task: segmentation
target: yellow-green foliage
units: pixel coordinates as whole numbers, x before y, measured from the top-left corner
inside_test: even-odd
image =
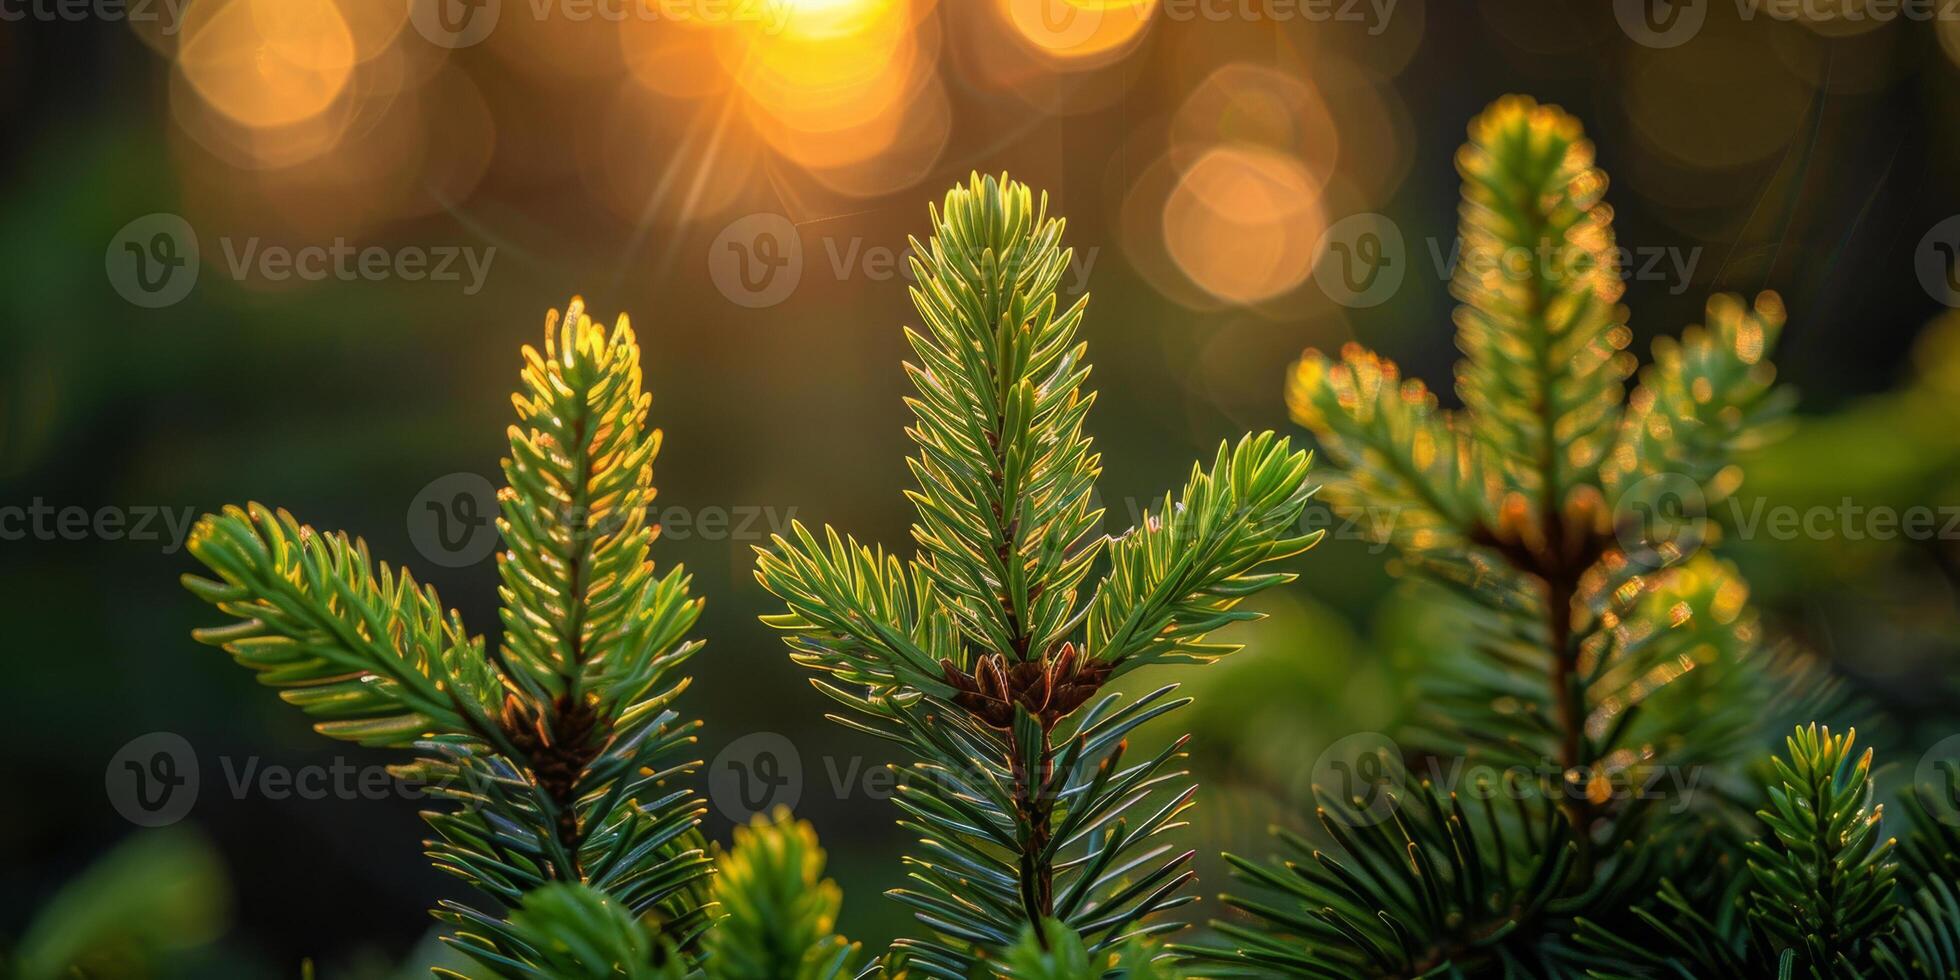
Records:
[[[860,949],[833,932],[843,895],[834,881],[822,877],[826,858],[812,826],[779,807],[767,816],[757,814],[748,825],[735,828],[732,848],[719,858],[712,889],[720,918],[704,942],[705,965],[709,976],[718,980],[823,980],[852,974]]]

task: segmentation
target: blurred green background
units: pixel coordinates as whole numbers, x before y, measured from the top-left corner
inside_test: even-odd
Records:
[[[692,23],[534,18],[515,1],[485,44],[435,44],[394,0],[295,0],[289,24],[253,0],[191,0],[178,31],[97,16],[0,21],[0,111],[6,120],[0,366],[0,507],[201,510],[254,499],[365,537],[377,557],[414,566],[480,631],[495,633],[495,564],[428,562],[411,539],[425,487],[454,473],[496,476],[522,344],[537,342],[546,310],[581,293],[596,316],[633,315],[665,444],[656,471],[661,506],[756,515],[750,533],[802,518],[896,547],[907,542],[903,279],[858,258],[924,231],[927,203],[971,170],[1007,171],[1048,191],[1088,272],[1096,438],[1112,533],[1225,437],[1288,423],[1280,383],[1300,349],[1360,339],[1449,395],[1451,299],[1434,257],[1455,233],[1454,152],[1469,117],[1500,93],[1526,92],[1585,118],[1609,174],[1620,242],[1654,270],[1628,269],[1635,351],[1697,319],[1709,291],[1778,289],[1792,313],[1777,363],[1804,398],[1796,431],[1749,464],[1745,506],[1960,507],[1960,325],[1919,273],[1942,222],[1960,209],[1960,24],[1939,20],[1783,19],[1711,2],[1699,37],[1673,48],[1640,43],[1608,4],[1541,0],[1397,4],[1383,20],[1233,6],[1216,20],[1152,3],[1109,3],[1089,40],[1030,34],[1024,3],[829,2],[807,11],[824,30],[744,38]],[[0,825],[0,936],[12,946],[58,890],[119,842],[156,851],[126,877],[154,906],[210,909],[136,944],[194,945],[159,961],[165,973],[289,976],[309,956],[326,975],[384,975],[428,960],[429,904],[464,889],[424,866],[413,800],[280,799],[228,790],[225,766],[379,765],[386,757],[329,742],[188,631],[209,617],[175,582],[192,564],[170,538],[32,532],[0,541],[7,675]],[[1393,730],[1410,712],[1405,664],[1451,643],[1449,626],[1387,572],[1382,551],[1338,529],[1235,637],[1250,649],[1210,670],[1158,672],[1198,699],[1170,727],[1192,731],[1201,796],[1188,846],[1261,852],[1267,824],[1300,822],[1314,757],[1345,733]],[[685,562],[708,601],[688,709],[707,720],[703,760],[750,733],[780,732],[801,757],[800,814],[816,824],[847,896],[842,931],[879,946],[906,925],[881,892],[901,876],[892,807],[861,785],[839,794],[831,777],[889,762],[885,747],[822,720],[825,704],[756,617],[768,607],[750,574],[753,534],[694,531],[656,544],[658,562]],[[1771,631],[1824,654],[1894,719],[1902,766],[1950,731],[1960,611],[1960,526],[1909,540],[1855,540],[1847,533],[1730,534]],[[312,283],[230,271],[226,251],[259,245],[493,249],[483,284],[353,275]],[[167,832],[134,827],[104,792],[120,747],[157,730],[181,734],[196,750],[203,785],[191,813]],[[114,273],[130,222],[160,211],[184,217],[204,252],[196,284],[180,302],[151,310],[123,298]],[[1405,280],[1386,303],[1348,307],[1320,249],[1321,231],[1363,212],[1383,215],[1403,236]],[[778,214],[795,227],[801,280],[770,306],[727,285],[731,222]],[[1217,891],[1222,868],[1208,858],[1200,890]],[[709,834],[725,841],[730,815],[715,808]]]

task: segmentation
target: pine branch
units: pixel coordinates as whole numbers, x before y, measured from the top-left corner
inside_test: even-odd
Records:
[[[713,894],[722,917],[704,944],[704,967],[713,980],[835,980],[855,974],[861,948],[833,932],[842,897],[836,883],[822,877],[825,858],[810,824],[793,820],[784,808],[766,818],[758,813],[746,827],[736,827],[733,848],[719,859]]]
[[[1139,939],[1131,940],[1119,950],[1097,954],[1091,952],[1074,932],[1058,921],[1050,919],[1037,926],[1031,923],[1003,958],[1004,975],[1012,980],[1183,980],[1187,975],[1154,945]]]
[[[1622,410],[1626,333],[1605,183],[1577,121],[1554,108],[1512,96],[1494,103],[1473,124],[1457,165],[1463,176],[1462,246],[1456,279],[1461,414],[1442,413],[1420,381],[1401,381],[1393,365],[1355,347],[1336,364],[1310,351],[1294,371],[1288,402],[1345,471],[1330,484],[1330,497],[1346,516],[1367,518],[1366,507],[1386,508],[1395,518],[1381,537],[1395,544],[1409,567],[1466,601],[1473,657],[1446,666],[1432,687],[1440,713],[1441,750],[1477,750],[1530,765],[1549,758],[1576,781],[1570,815],[1586,848],[1600,817],[1585,787],[1611,775],[1617,750],[1638,743],[1628,731],[1643,716],[1679,717],[1713,699],[1699,687],[1722,667],[1683,683],[1666,682],[1668,651],[1689,649],[1694,635],[1668,619],[1696,607],[1664,599],[1672,582],[1712,581],[1711,576],[1627,560],[1628,528],[1616,528],[1603,489],[1623,492],[1628,475],[1665,472],[1708,485],[1733,480],[1733,454],[1750,446],[1785,399],[1771,389],[1764,357],[1782,321],[1779,303],[1768,293],[1748,312],[1731,296],[1710,301],[1710,330],[1691,329],[1679,344],[1662,342],[1630,410]],[[1683,621],[1716,641],[1714,660],[1689,661],[1713,668],[1746,658],[1753,649],[1744,611],[1726,608]],[[1712,725],[1683,749],[1706,759],[1728,733]]]
[[[1194,960],[1193,975],[1226,977],[1405,978],[1480,974],[1484,971],[1558,977],[1559,944],[1547,941],[1546,920],[1570,916],[1573,903],[1560,896],[1579,851],[1558,808],[1556,788],[1508,782],[1459,798],[1413,780],[1371,788],[1388,798],[1344,800],[1319,790],[1319,823],[1339,851],[1326,851],[1291,833],[1275,830],[1286,850],[1286,859],[1269,866],[1228,855],[1236,877],[1257,889],[1253,896],[1224,896],[1226,905],[1250,917],[1257,927],[1225,920],[1212,923],[1218,940],[1178,948]]]
[[[1077,333],[1087,300],[1062,309],[1054,290],[1068,257],[1061,226],[1021,183],[976,175],[934,210],[931,242],[914,244],[915,300],[924,328],[906,333],[918,361],[905,367],[917,390],[912,398],[917,557],[909,563],[828,529],[820,536],[799,526],[758,553],[757,579],[788,607],[764,621],[783,632],[793,660],[819,673],[814,683],[846,709],[836,720],[901,743],[913,757],[895,799],[902,825],[919,836],[907,886],[892,893],[931,933],[895,943],[887,969],[946,979],[1008,969],[1001,958],[1026,935],[1045,950],[1040,923],[1059,922],[1092,959],[1180,925],[1158,915],[1185,903],[1191,855],[1160,843],[1192,801],[1179,742],[1136,758],[1126,741],[1137,727],[1181,705],[1169,686],[1131,700],[1102,690],[1112,676],[1145,663],[1211,659],[1231,649],[1206,643],[1207,632],[1250,616],[1235,608],[1245,596],[1288,578],[1262,568],[1314,543],[1296,531],[1308,497],[1305,457],[1269,433],[1221,450],[1210,472],[1195,467],[1183,495],[1107,547],[1113,570],[1085,602],[1083,583],[1106,542],[1093,532],[1102,514],[1090,504],[1099,462],[1081,428],[1094,395],[1080,391],[1089,371]]]
[[[911,239],[912,298],[925,329],[904,331],[920,363],[905,368],[918,393],[906,401],[917,421],[908,431],[920,452],[908,461],[919,488],[907,493],[919,512],[912,534],[926,557],[921,568],[940,585],[954,618],[973,642],[1023,660],[1051,645],[1070,624],[1076,589],[1100,545],[1089,494],[1101,467],[1080,427],[1095,397],[1079,391],[1089,372],[1075,334],[1087,305],[1086,296],[1062,310],[1055,291],[1073,253],[1060,245],[1065,222],[1047,217],[1045,195],[1037,205],[1026,185],[976,177],[969,188],[954,190],[932,214],[934,233],[928,245]]]
[[[1735,295],[1718,295],[1707,301],[1706,326],[1690,326],[1680,339],[1656,338],[1652,364],[1642,370],[1613,453],[1603,469],[1607,487],[1617,493],[1641,478],[1658,473],[1677,473],[1701,486],[1710,500],[1719,500],[1733,490],[1740,475],[1725,472],[1736,455],[1767,442],[1795,399],[1792,390],[1773,387],[1775,368],[1764,358],[1775,343],[1787,316],[1778,295],[1763,292],[1748,309]]]
[[[1305,482],[1310,457],[1290,451],[1290,441],[1267,434],[1242,439],[1235,448],[1222,444],[1209,474],[1196,467],[1180,497],[1166,496],[1158,510],[1110,546],[1110,573],[1099,587],[1088,614],[1085,656],[1116,675],[1146,664],[1170,662],[1208,662],[1238,649],[1234,646],[1209,646],[1196,642],[1221,625],[1254,617],[1233,610],[1243,596],[1293,580],[1292,573],[1251,574],[1254,569],[1313,547],[1324,531],[1293,535],[1313,490]]]
[[[1915,891],[1941,880],[1960,881],[1960,763],[1948,758],[1936,766],[1937,783],[1909,786],[1903,795],[1906,812],[1912,829],[1901,846],[1902,875]]]
[[[258,505],[205,516],[192,534],[191,550],[219,579],[185,576],[186,587],[240,622],[200,632],[316,718],[323,733],[376,746],[416,749],[417,757],[391,771],[456,807],[424,814],[434,833],[427,852],[435,866],[464,879],[511,911],[506,918],[445,901],[435,914],[459,929],[449,940],[503,976],[678,976],[710,919],[706,877],[712,869],[698,826],[703,804],[675,784],[697,764],[676,760],[693,747],[696,723],[679,720],[672,706],[688,683],[678,670],[700,645],[686,638],[702,607],[681,568],[657,575],[646,554],[656,529],[646,523],[658,433],[646,429],[637,344],[624,316],[609,333],[593,323],[575,298],[562,321],[552,313],[542,354],[528,346],[501,503],[503,642],[497,658],[409,574],[371,565],[364,544],[318,532]]]
[[[1893,893],[1897,870],[1891,854],[1897,842],[1881,836],[1882,806],[1872,805],[1871,750],[1854,757],[1855,732],[1833,737],[1828,729],[1799,728],[1788,740],[1789,760],[1773,759],[1777,782],[1766,787],[1770,805],[1757,814],[1774,837],[1771,841],[1749,841],[1749,868],[1754,880],[1752,922],[1784,948],[1797,950],[1802,963],[1816,976],[1834,975],[1841,963],[1856,963],[1868,939],[1886,929],[1897,912]]]
[[[281,689],[281,698],[322,719],[315,727],[328,736],[377,746],[404,747],[421,738],[444,735],[489,740],[501,685],[499,675],[484,657],[481,638],[467,636],[458,615],[442,606],[433,587],[419,586],[408,572],[371,564],[365,543],[315,532],[285,513],[253,504],[202,517],[189,536],[188,549],[222,581],[184,575],[184,586],[239,622],[195,631],[198,641],[222,647],[241,664],[258,672],[261,682]]]
[[[1619,416],[1629,359],[1620,354],[1630,338],[1619,301],[1624,290],[1615,258],[1610,209],[1601,203],[1607,183],[1576,118],[1520,96],[1494,102],[1473,124],[1456,164],[1464,181],[1459,254],[1452,290],[1463,305],[1457,309],[1458,347],[1465,353],[1456,384],[1470,417],[1470,432],[1492,449],[1508,484],[1534,502],[1544,519],[1538,533],[1548,538],[1557,533],[1555,516],[1579,487],[1591,484]]]
[[[689,975],[677,953],[661,947],[626,908],[601,892],[579,884],[553,883],[532,891],[506,921],[485,917],[467,921],[455,945],[499,977],[560,980],[682,980]],[[438,968],[437,975],[465,979],[465,974]]]
[[[1623,387],[1633,362],[1603,174],[1576,118],[1515,95],[1494,102],[1473,122],[1457,163],[1464,184],[1456,278],[1459,412],[1443,412],[1421,381],[1402,379],[1394,365],[1352,344],[1336,362],[1310,350],[1293,371],[1288,405],[1343,471],[1328,483],[1333,507],[1396,547],[1403,568],[1443,588],[1461,645],[1442,652],[1420,681],[1431,716],[1415,734],[1432,751],[1562,774],[1547,790],[1577,855],[1551,887],[1559,914],[1522,924],[1491,964],[1535,963],[1534,975],[1568,975],[1593,967],[1568,941],[1577,914],[1615,916],[1614,895],[1653,895],[1641,855],[1662,845],[1652,809],[1613,791],[1656,771],[1706,778],[1708,804],[1678,801],[1729,824],[1747,818],[1723,804],[1748,792],[1733,772],[1771,720],[1801,703],[1820,707],[1833,693],[1805,658],[1765,648],[1740,576],[1706,551],[1714,535],[1647,546],[1641,528],[1616,519],[1639,515],[1641,482],[1659,474],[1717,500],[1739,480],[1738,456],[1767,438],[1789,398],[1775,388],[1766,358],[1784,320],[1780,300],[1766,292],[1751,309],[1730,295],[1710,299],[1707,328],[1690,328],[1679,342],[1661,341],[1630,402]],[[1420,930],[1371,933],[1378,925],[1356,918],[1347,940],[1372,953],[1345,965],[1392,975],[1463,959]],[[1271,956],[1314,959],[1329,937],[1301,934],[1293,917],[1270,920]],[[1698,906],[1655,900],[1634,923],[1657,934],[1689,935]],[[1745,956],[1723,938],[1722,956]],[[1607,974],[1625,964],[1608,955]]]
[[[1483,446],[1466,435],[1419,379],[1403,379],[1394,363],[1349,343],[1335,362],[1319,351],[1308,351],[1293,367],[1288,379],[1287,399],[1293,420],[1315,432],[1321,446],[1342,471],[1326,481],[1321,493],[1342,516],[1361,521],[1377,541],[1414,552],[1447,555],[1466,547],[1475,530],[1493,522],[1486,502],[1498,496]]]
[[[862,545],[826,527],[824,545],[798,521],[791,526],[794,542],[776,534],[769,549],[757,549],[757,579],[790,608],[787,613],[763,617],[764,623],[784,633],[794,661],[829,674],[835,681],[819,683],[819,688],[845,697],[846,703],[866,709],[848,688],[872,692],[874,706],[889,694],[914,690],[949,698],[955,690],[944,681],[943,660],[963,663],[964,652],[929,578],[918,563],[908,567],[895,556]],[[886,718],[886,712],[866,711]]]
[[[1934,878],[1914,894],[1911,904],[1901,911],[1891,934],[1875,939],[1872,944],[1872,975],[1890,980],[1928,977],[1949,978],[1960,976],[1960,902],[1950,878]]]
[[[1650,931],[1645,937],[1623,937],[1601,923],[1583,923],[1579,941],[1602,955],[1594,975],[1617,978],[1724,976],[1758,980],[1835,980],[1842,977],[1913,978],[1951,976],[1956,963],[1954,938],[1960,938],[1960,913],[1950,881],[1939,875],[1928,877],[1906,907],[1898,890],[1894,840],[1882,836],[1882,807],[1872,804],[1871,750],[1854,755],[1855,732],[1837,736],[1815,724],[1798,728],[1786,741],[1789,759],[1773,758],[1764,789],[1767,805],[1757,813],[1763,836],[1742,842],[1747,870],[1729,876],[1727,886],[1686,892],[1670,881],[1662,882],[1656,901],[1635,911]],[[1707,881],[1707,868],[1691,871]]]

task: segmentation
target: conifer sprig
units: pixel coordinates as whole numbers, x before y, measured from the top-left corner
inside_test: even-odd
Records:
[[[1899,980],[1953,976],[1960,963],[1960,914],[1951,881],[1922,837],[1902,851],[1883,831],[1883,807],[1873,803],[1872,751],[1855,751],[1856,735],[1807,724],[1786,739],[1787,757],[1772,758],[1762,786],[1766,804],[1757,814],[1756,834],[1740,844],[1746,868],[1726,887],[1697,901],[1672,881],[1662,881],[1657,901],[1635,910],[1644,928],[1628,936],[1596,920],[1583,923],[1579,942],[1600,954],[1593,974],[1613,978],[1725,976],[1754,980],[1831,980],[1863,977]]]
[[[1239,976],[1657,976],[1776,975],[1780,958],[1794,956],[1833,971],[1848,924],[1885,934],[1851,958],[1870,970],[1886,956],[1923,963],[1947,932],[1938,888],[1923,888],[1916,919],[1893,935],[1885,847],[1849,827],[1867,825],[1868,776],[1830,736],[1800,736],[1764,810],[1768,840],[1749,843],[1748,787],[1736,767],[1755,755],[1769,720],[1830,704],[1833,688],[1805,658],[1766,650],[1739,573],[1708,550],[1721,538],[1706,509],[1739,485],[1738,455],[1765,440],[1790,404],[1767,359],[1786,318],[1777,296],[1711,298],[1705,324],[1659,342],[1631,395],[1624,386],[1633,369],[1605,179],[1575,118],[1522,97],[1504,97],[1475,119],[1456,164],[1463,179],[1460,258],[1454,280],[1461,411],[1445,411],[1423,383],[1355,344],[1333,358],[1309,350],[1291,375],[1287,403],[1336,465],[1326,492],[1336,511],[1380,532],[1408,569],[1442,589],[1464,642],[1424,666],[1425,715],[1411,734],[1432,761],[1520,767],[1543,778],[1515,781],[1517,806],[1501,807],[1480,791],[1397,777],[1373,789],[1390,795],[1386,817],[1318,789],[1326,848],[1289,837],[1293,861],[1276,868],[1232,858],[1255,895],[1226,900],[1246,916],[1215,923],[1219,939],[1186,948],[1209,974]],[[1727,909],[1746,899],[1758,924],[1741,930]],[[1805,878],[1795,853],[1843,870]],[[1656,801],[1657,774],[1674,776],[1676,794]]]
[[[1415,570],[1467,601],[1477,656],[1442,666],[1431,680],[1435,748],[1474,751],[1532,765],[1549,758],[1568,775],[1567,809],[1582,848],[1613,842],[1613,813],[1587,788],[1629,760],[1649,761],[1652,752],[1634,721],[1645,714],[1679,718],[1690,704],[1706,704],[1710,676],[1757,659],[1747,612],[1730,599],[1747,591],[1726,566],[1704,563],[1687,572],[1682,561],[1712,540],[1704,508],[1740,481],[1734,454],[1758,442],[1788,402],[1765,359],[1784,319],[1780,301],[1766,292],[1751,308],[1729,295],[1710,300],[1707,326],[1656,344],[1654,361],[1629,399],[1624,386],[1633,366],[1605,184],[1576,118],[1515,95],[1499,100],[1478,117],[1456,162],[1463,178],[1462,253],[1454,281],[1462,411],[1444,412],[1419,381],[1401,379],[1393,365],[1353,345],[1336,362],[1310,351],[1295,368],[1288,395],[1296,419],[1313,430],[1342,472],[1329,483],[1336,510],[1392,509],[1389,538]],[[1682,762],[1719,760],[1732,742],[1687,729],[1669,738]],[[1701,590],[1699,602],[1656,603],[1684,574]],[[1722,649],[1722,660],[1691,658],[1671,668],[1666,651]],[[1653,507],[1688,509],[1675,524],[1654,525]]]
[[[799,525],[758,552],[757,578],[788,607],[764,620],[784,634],[794,660],[820,673],[814,683],[846,708],[837,720],[905,744],[916,759],[895,800],[919,842],[908,887],[893,892],[932,933],[897,943],[890,965],[926,976],[964,978],[975,969],[1006,971],[1002,957],[1026,935],[1038,949],[1056,922],[1093,958],[1136,938],[1175,928],[1156,914],[1184,903],[1189,857],[1158,841],[1191,802],[1178,742],[1139,760],[1126,743],[1138,726],[1184,703],[1166,686],[1136,699],[1103,690],[1112,677],[1144,664],[1212,659],[1232,648],[1206,643],[1206,633],[1250,615],[1236,609],[1245,596],[1292,577],[1265,567],[1315,543],[1298,528],[1308,499],[1307,456],[1269,433],[1226,446],[1138,528],[1106,541],[1092,494],[1100,463],[1082,426],[1094,396],[1081,390],[1089,371],[1078,335],[1087,299],[1063,306],[1055,290],[1069,259],[1061,224],[1024,184],[977,174],[933,209],[930,242],[913,241],[914,299],[923,327],[905,332],[917,360],[905,368],[917,391],[911,396],[916,556],[910,562],[827,529],[820,536]],[[1085,596],[1087,576],[1106,550],[1112,571]]]
[[[1571,911],[1560,893],[1579,853],[1569,827],[1543,787],[1506,783],[1445,795],[1426,782],[1407,780],[1379,790],[1389,795],[1386,814],[1322,793],[1316,817],[1334,846],[1324,849],[1291,832],[1278,832],[1285,854],[1270,866],[1227,855],[1238,876],[1259,888],[1257,896],[1226,896],[1225,902],[1253,922],[1216,922],[1216,939],[1178,948],[1194,960],[1194,976],[1272,976],[1324,978],[1433,976],[1437,970],[1473,972],[1505,966],[1523,975],[1560,975],[1555,928]]]
[[[1500,99],[1473,122],[1456,164],[1463,179],[1459,259],[1451,286],[1461,304],[1456,310],[1457,342],[1465,356],[1456,375],[1470,433],[1490,451],[1508,489],[1539,505],[1526,509],[1520,533],[1558,544],[1561,510],[1596,482],[1593,471],[1612,439],[1624,396],[1620,386],[1632,364],[1621,352],[1630,339],[1609,209],[1602,203],[1607,182],[1576,118],[1524,98]]]
[[[1854,755],[1855,732],[1838,735],[1813,726],[1797,730],[1787,741],[1789,759],[1773,758],[1775,780],[1765,788],[1770,804],[1756,815],[1770,831],[1769,838],[1748,841],[1756,923],[1782,947],[1800,950],[1802,958],[1818,972],[1828,972],[1830,964],[1846,961],[1870,938],[1884,932],[1897,912],[1892,895],[1898,870],[1891,854],[1897,842],[1882,835],[1883,806],[1872,803],[1871,749]]]
[[[688,682],[679,670],[700,645],[686,636],[701,611],[681,567],[657,575],[647,551],[657,529],[646,522],[659,434],[647,428],[637,343],[624,316],[610,332],[592,321],[575,298],[562,319],[551,314],[542,351],[528,347],[500,505],[503,642],[497,657],[409,573],[371,564],[365,544],[317,531],[257,504],[203,517],[188,546],[217,578],[185,577],[186,586],[237,622],[198,631],[318,720],[324,734],[375,746],[415,749],[416,760],[394,771],[459,806],[425,815],[435,833],[428,852],[435,865],[470,882],[505,909],[493,914],[446,901],[436,913],[458,929],[449,940],[497,974],[519,976],[656,976],[664,955],[689,956],[711,917],[706,879],[711,863],[697,826],[703,805],[679,782],[696,764],[685,759],[697,723],[681,720],[671,706]]]
[[[769,816],[757,814],[748,825],[735,828],[733,848],[719,859],[713,886],[715,904],[724,917],[704,940],[704,955],[709,973],[718,980],[834,980],[855,975],[862,948],[835,934],[834,927],[843,899],[836,882],[822,878],[825,856],[809,823],[795,820],[781,807]]]

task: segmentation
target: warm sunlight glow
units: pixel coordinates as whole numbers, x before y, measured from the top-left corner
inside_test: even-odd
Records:
[[[195,89],[211,106],[247,126],[282,126],[305,120],[325,110],[344,91],[357,59],[356,43],[346,21],[332,0],[207,0],[190,8],[178,66]]]
[[[1311,272],[1316,242],[1324,222],[1316,183],[1297,158],[1261,149],[1235,145],[1216,148],[1203,155],[1184,173],[1164,206],[1162,233],[1172,259],[1191,280],[1213,296],[1235,303],[1256,303],[1298,287]]]
[[[1029,46],[1056,60],[1080,62],[1085,66],[1102,64],[1126,52],[1139,40],[1157,8],[1157,0],[997,0],[1001,13]]]
[[[765,6],[770,15],[762,19],[766,29],[811,40],[830,38],[848,38],[887,18],[895,6],[905,7],[904,0],[765,0]]]

